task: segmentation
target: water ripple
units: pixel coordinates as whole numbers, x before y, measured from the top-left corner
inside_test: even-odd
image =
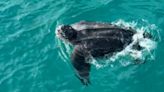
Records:
[[[119,92],[120,90],[125,92],[130,91],[159,91],[164,84],[161,80],[164,76],[163,75],[163,53],[164,55],[163,46],[163,39],[164,9],[163,0],[151,0],[147,1],[141,0],[93,0],[41,0],[1,0],[0,3],[0,91],[3,92],[39,92],[80,92],[89,91],[93,92],[98,91],[102,91],[106,92],[113,91]],[[129,21],[134,21],[138,23],[139,27],[144,26],[148,24],[153,24],[160,30],[161,40],[157,48],[155,61],[159,62],[151,62],[144,65],[138,66],[129,66],[123,67],[117,63],[112,64],[111,66],[98,69],[94,66],[91,72],[91,80],[93,85],[87,87],[83,87],[80,82],[75,76],[69,61],[70,61],[70,54],[72,50],[72,47],[63,43],[56,38],[54,32],[57,25],[76,22],[81,20],[102,21],[109,21],[109,22],[118,20],[119,19],[126,20],[129,24]],[[146,20],[147,22],[143,21],[142,19]],[[152,77],[154,78],[152,81]]]

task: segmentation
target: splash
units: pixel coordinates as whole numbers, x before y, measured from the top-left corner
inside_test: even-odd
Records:
[[[142,20],[143,23],[133,21],[131,22],[126,22],[123,20],[120,20],[112,22],[112,24],[125,28],[131,28],[136,30],[137,32],[133,37],[133,42],[130,44],[123,50],[114,54],[114,55],[109,57],[108,55],[102,60],[97,60],[93,58],[92,59],[91,63],[96,66],[97,69],[102,68],[108,66],[113,67],[118,64],[115,63],[118,63],[123,66],[127,66],[133,64],[143,63],[149,61],[154,61],[155,59],[155,49],[157,46],[157,41],[160,41],[159,29],[154,25],[156,24],[149,24],[146,20]],[[137,50],[132,47],[137,43],[139,43],[139,45],[144,49],[142,50]],[[144,38],[144,34],[145,32],[149,33],[154,37],[150,38]]]

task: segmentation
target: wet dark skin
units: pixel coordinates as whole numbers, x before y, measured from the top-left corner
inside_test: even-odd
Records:
[[[71,62],[75,70],[77,78],[81,81],[82,84],[86,85],[90,84],[89,76],[91,67],[90,63],[88,63],[88,58],[92,57],[91,56],[95,58],[100,58],[107,54],[111,54],[115,52],[118,52],[122,50],[128,45],[132,42],[132,38],[135,33],[137,32],[130,28],[126,29],[125,27],[124,29],[114,25],[110,24],[99,23],[93,22],[81,22],[81,24],[85,24],[90,26],[90,27],[80,30],[75,30],[72,26],[68,25],[63,25],[60,30],[58,30],[61,35],[62,39],[63,39],[71,43],[74,47],[74,49],[71,56]],[[141,48],[140,46],[136,44],[137,45],[133,47],[140,50]],[[99,25],[95,27],[94,26],[94,25]]]

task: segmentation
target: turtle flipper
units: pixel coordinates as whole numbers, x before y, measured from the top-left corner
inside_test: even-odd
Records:
[[[90,84],[89,78],[89,74],[91,65],[87,62],[86,61],[86,54],[84,50],[81,46],[76,46],[72,54],[72,64],[74,68],[76,73],[76,77],[80,80],[83,85],[87,85]]]
[[[82,84],[88,86],[90,84],[91,84],[89,79],[88,78],[86,79],[82,78],[77,75],[75,75],[81,82]]]

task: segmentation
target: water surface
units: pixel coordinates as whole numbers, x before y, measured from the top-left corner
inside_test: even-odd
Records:
[[[163,58],[164,52],[163,48],[164,46],[164,42],[163,38],[164,34],[164,1],[162,0],[95,0],[1,0],[0,3],[0,92],[100,92],[98,91],[105,92],[163,92],[164,81],[164,56]],[[158,45],[155,51],[155,61],[149,61],[145,64],[140,65],[128,66],[126,67],[117,65],[114,67],[106,67],[98,69],[94,66],[92,67],[91,76],[92,85],[87,87],[83,86],[80,82],[74,75],[71,64],[70,65],[69,55],[64,56],[66,52],[61,52],[61,49],[67,48],[63,44],[59,44],[54,32],[58,24],[68,24],[80,21],[81,20],[95,21],[108,22],[113,22],[121,19],[127,23],[136,22],[138,26],[142,26],[155,25],[160,32],[161,40]]]

